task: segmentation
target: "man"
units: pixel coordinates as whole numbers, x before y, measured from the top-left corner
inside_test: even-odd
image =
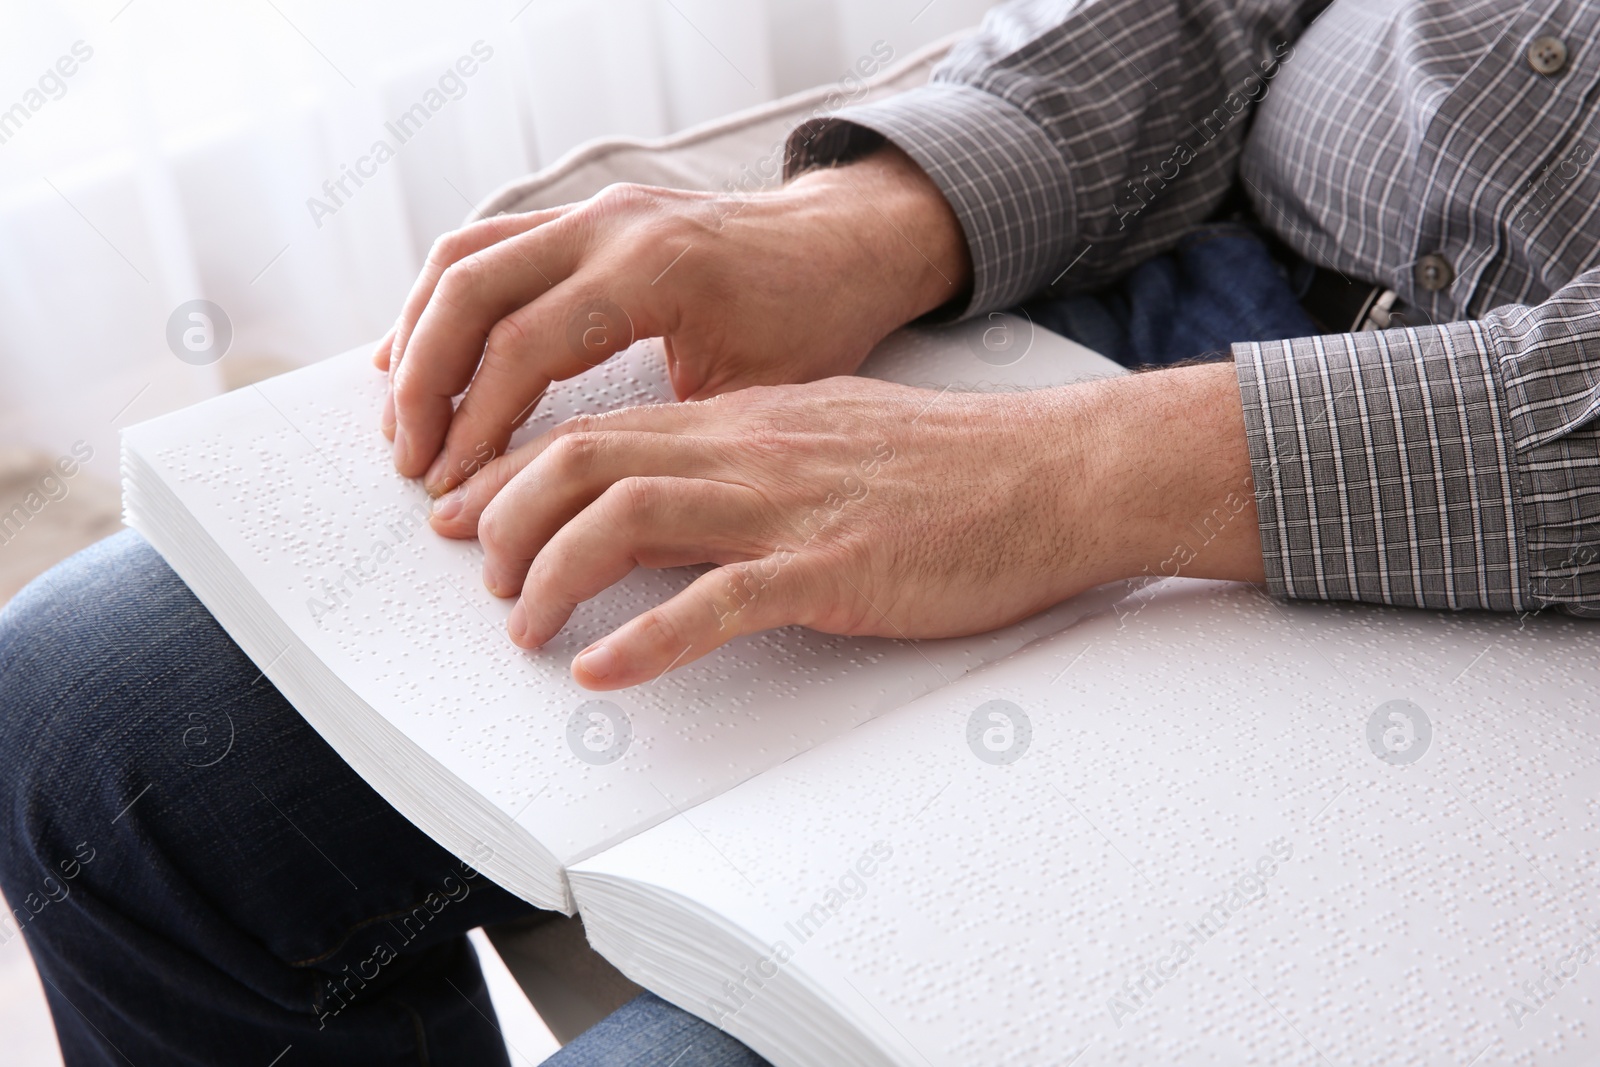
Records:
[[[1586,107],[1600,73],[1600,8],[1536,3],[1224,0],[1036,0],[1000,6],[925,88],[797,130],[787,186],[746,198],[619,187],[581,205],[478,222],[440,241],[376,360],[392,377],[385,419],[399,469],[437,492],[436,529],[484,541],[488,587],[518,600],[510,635],[529,648],[559,632],[573,607],[639,565],[717,564],[686,591],[590,645],[572,668],[590,689],[630,686],[752,630],[797,622],[828,631],[917,637],[986,630],[1107,580],[1148,571],[1264,581],[1270,594],[1507,611],[1600,609],[1600,373],[1594,128]],[[465,930],[530,910],[440,851],[367,789],[299,720],[142,541],[124,534],[67,563],[17,598],[0,629],[0,758],[9,804],[0,879],[38,961],[69,1063],[504,1063]],[[977,314],[1032,299],[1044,318],[1101,338],[1130,363],[1160,363],[1239,342],[1225,359],[1031,395],[936,396],[847,376],[885,333],[909,320]],[[478,448],[503,450],[516,421],[551,381],[580,375],[597,354],[571,340],[573,323],[613,307],[668,343],[678,404],[584,419],[477,471]],[[758,1064],[732,1039],[647,995],[566,1048],[552,1063]],[[802,543],[799,525],[839,478],[884,440],[894,450],[852,520]],[[348,970],[447,877],[468,888],[405,953],[353,987]],[[213,769],[186,766],[171,737],[189,715],[222,710],[238,726],[235,751]],[[1200,550],[1174,555],[1184,525],[1232,498],[1242,509]],[[782,552],[791,557],[752,605],[730,613],[743,570]],[[1230,198],[1237,191],[1271,235],[1261,242]],[[1282,341],[1309,311],[1325,333]]]

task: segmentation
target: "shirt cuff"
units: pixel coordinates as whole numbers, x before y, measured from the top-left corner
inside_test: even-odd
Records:
[[[989,93],[965,86],[935,83],[805,123],[791,133],[786,154],[786,180],[814,167],[846,163],[888,140],[904,151],[931,177],[953,209],[965,233],[973,264],[973,292],[965,305],[953,304],[941,309],[940,318],[958,318],[1015,305],[1050,283],[1050,271],[1066,261],[1076,237],[1070,170],[1056,145],[1027,113]]]
[[[1233,345],[1255,484],[1263,558],[1270,593],[1294,598],[1358,600],[1426,608],[1525,610],[1524,542],[1506,411],[1495,381],[1490,346],[1478,321],[1434,327]]]

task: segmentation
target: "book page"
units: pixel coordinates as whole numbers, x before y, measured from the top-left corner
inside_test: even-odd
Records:
[[[1517,1063],[1584,1065],[1599,1061],[1590,969],[1600,965],[1600,624],[1586,621],[1273,602],[1249,586],[1169,580],[772,770],[572,869],[571,884],[593,943],[629,976],[739,1036],[780,1067],[830,1063],[817,1042],[858,1034],[874,1051],[849,1062],[931,1067],[963,1065]],[[697,954],[696,944],[726,944],[738,931],[740,950]]]
[[[441,539],[426,524],[428,500],[420,485],[397,476],[377,424],[385,380],[360,350],[128,430],[126,443],[174,495],[299,641],[360,698],[455,778],[479,792],[563,863],[583,857],[1068,623],[1094,598],[1062,607],[996,633],[958,640],[917,642],[831,637],[794,628],[746,638],[641,687],[605,695],[582,691],[570,680],[569,660],[587,644],[688,584],[699,570],[639,571],[578,610],[562,634],[540,651],[520,650],[504,634],[510,606],[483,589],[479,544]],[[946,387],[1020,388],[1117,371],[1113,364],[1042,330],[997,363],[972,333],[993,323],[954,330],[901,333],[875,357],[876,374]],[[647,341],[575,381],[557,387],[518,437],[521,442],[575,413],[668,400],[670,394],[659,344]],[[395,769],[324,732],[347,759],[416,822],[433,827],[424,775],[395,782]],[[238,625],[231,631],[271,678],[278,649],[249,647]],[[463,856],[472,850],[465,841],[440,841]]]

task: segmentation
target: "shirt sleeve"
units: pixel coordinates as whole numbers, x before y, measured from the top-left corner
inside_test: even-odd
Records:
[[[1592,269],[1537,306],[1506,306],[1477,320],[1410,329],[1233,346],[1256,489],[1266,575],[1271,593],[1295,598],[1348,599],[1427,608],[1531,611],[1553,606],[1573,614],[1600,617],[1600,271]]]
[[[951,318],[1010,306],[1049,287],[1058,295],[1104,284],[1144,259],[1171,247],[1183,230],[1214,212],[1232,184],[1251,114],[1282,64],[1292,61],[1293,41],[1328,0],[1013,0],[990,10],[977,34],[959,44],[935,71],[929,85],[808,122],[790,134],[785,175],[848,161],[889,140],[926,170],[952,206],[965,232],[974,267],[973,291],[966,305],[944,309]]]

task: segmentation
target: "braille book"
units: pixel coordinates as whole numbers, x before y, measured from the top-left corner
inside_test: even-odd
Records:
[[[592,944],[634,981],[734,1034],[776,1065],[1600,1063],[1592,970],[1600,967],[1600,631],[1584,621],[1280,602],[1249,586],[1154,574],[1094,590],[1022,623],[980,637],[918,642],[828,636],[793,628],[747,638],[640,687],[597,695],[574,686],[567,664],[588,642],[688,584],[697,571],[639,571],[583,607],[544,650],[521,651],[504,634],[510,606],[482,588],[480,547],[433,534],[422,487],[397,475],[377,425],[384,380],[357,351],[128,429],[122,442],[125,512],[299,713],[389,802],[454,854],[537,906],[582,914]],[[1027,389],[1121,371],[1092,353],[1017,319],[992,319],[943,330],[902,330],[880,348],[863,372],[929,389]],[[516,439],[522,442],[573,414],[670,397],[659,344],[646,342],[553,392]],[[1243,521],[1223,503],[1194,522],[1196,544],[1219,522]]]

